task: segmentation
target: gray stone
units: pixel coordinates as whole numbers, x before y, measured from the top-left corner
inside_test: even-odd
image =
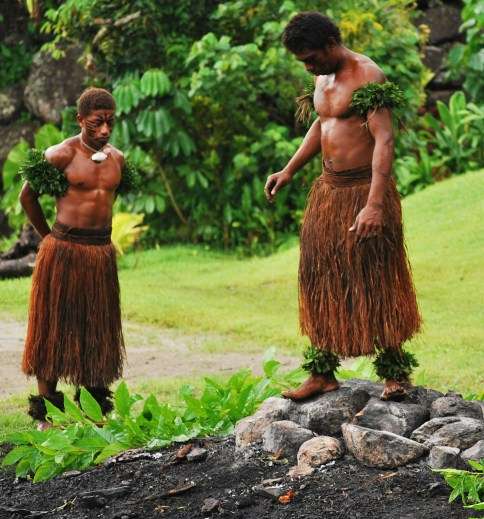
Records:
[[[481,407],[473,402],[464,400],[462,398],[455,396],[446,396],[437,399],[431,404],[430,413],[431,418],[454,416],[467,417],[482,420],[483,418]]]
[[[433,45],[453,40],[459,37],[459,28],[461,24],[460,9],[457,7],[446,5],[442,5],[440,6],[432,7],[424,12],[422,16],[418,17],[416,22],[418,25],[423,24],[427,25],[430,29],[429,43]]]
[[[21,108],[22,104],[22,89],[15,85],[14,86],[3,88],[5,89],[0,90],[0,124],[4,125],[10,123],[16,116],[19,112]]]
[[[478,461],[484,458],[484,440],[480,440],[471,447],[463,451],[461,454],[462,459],[466,462],[472,460]]]
[[[458,448],[442,446],[433,446],[430,452],[428,463],[430,467],[434,469],[453,468],[460,468],[462,463],[459,456],[460,451]]]
[[[300,466],[318,467],[341,457],[344,452],[344,448],[341,442],[335,438],[327,436],[318,436],[303,443],[299,449],[297,456],[298,464]]]
[[[373,430],[356,425],[346,423],[342,425],[342,430],[347,449],[351,452],[356,459],[367,466],[382,468],[392,468],[407,464],[419,458],[428,452],[428,449],[424,446],[407,438],[389,432]]]
[[[273,422],[287,419],[293,404],[291,400],[275,397],[271,397],[264,402],[256,413],[239,421],[235,427],[235,432],[236,448],[240,450],[261,441],[263,433],[268,426]]]
[[[206,449],[200,448],[193,448],[186,456],[187,461],[192,462],[205,460],[207,458],[208,452]]]
[[[407,396],[403,402],[406,403],[413,403],[421,405],[429,409],[431,405],[437,398],[443,397],[443,393],[432,389],[421,386],[417,386],[411,388],[408,392]]]
[[[305,442],[314,436],[314,433],[289,420],[274,422],[268,426],[263,435],[263,441],[262,446],[265,451],[273,453],[282,452],[285,457],[295,457],[300,446]]]
[[[435,418],[430,420],[426,422],[417,429],[411,434],[410,438],[420,443],[424,443],[426,441],[438,430],[445,425],[461,421],[458,417],[443,417],[441,418]]]
[[[423,50],[424,55],[422,60],[425,66],[434,72],[438,71],[442,65],[445,53],[443,49],[439,47],[430,45],[424,47]]]
[[[67,106],[75,104],[76,100],[82,91],[86,73],[78,61],[82,53],[81,49],[75,46],[67,47],[65,57],[55,60],[50,54],[39,51],[34,57],[29,76],[24,92],[24,101],[30,112],[45,122],[60,123],[62,110]]]
[[[38,123],[31,122],[25,123],[17,122],[7,126],[0,126],[0,170],[4,162],[13,146],[15,146],[22,138],[32,145],[34,133],[39,127]]]
[[[295,479],[300,478],[311,475],[315,470],[316,469],[308,465],[296,465],[292,467],[289,470],[287,475],[291,478]]]
[[[438,100],[446,104],[447,104],[450,98],[455,90],[451,89],[444,89],[440,90],[433,90],[428,92],[426,104],[429,107],[435,106]]]
[[[253,490],[260,495],[277,499],[279,497],[285,492],[283,485],[266,486],[262,484],[260,485],[253,486]]]
[[[458,417],[458,421],[444,425],[431,435],[424,443],[426,447],[430,448],[436,445],[440,445],[459,448],[461,450],[469,448],[477,442],[484,439],[484,421],[465,417]]]
[[[290,417],[291,420],[319,434],[332,436],[339,434],[342,423],[352,420],[355,414],[363,408],[369,399],[369,395],[367,391],[361,389],[348,386],[343,386],[339,389],[322,395],[311,401],[304,403],[295,405],[291,410]]]
[[[367,404],[355,417],[356,423],[364,427],[391,432],[403,436],[410,436],[411,433],[428,419],[429,413],[427,409],[423,406],[418,404],[399,402],[385,402],[375,398],[371,398]]]
[[[208,498],[206,499],[205,499],[201,508],[201,512],[204,513],[211,513],[219,510],[221,505],[221,504],[220,500],[213,498]]]
[[[341,385],[341,389],[342,388],[350,387],[353,391],[359,390],[364,391],[371,397],[378,398],[382,394],[384,387],[383,383],[373,382],[369,380],[359,379],[352,379],[344,381]]]
[[[484,418],[484,401],[480,400],[472,400],[472,402],[480,407],[483,416]]]

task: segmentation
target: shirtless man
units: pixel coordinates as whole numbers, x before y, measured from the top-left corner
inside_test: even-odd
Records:
[[[108,385],[121,376],[124,352],[115,251],[110,239],[113,202],[124,180],[125,164],[123,153],[108,143],[114,125],[115,103],[111,94],[104,89],[89,88],[79,97],[77,118],[81,130],[79,134],[47,149],[44,154],[34,151],[22,171],[26,180],[20,195],[20,201],[30,221],[42,238],[33,276],[28,327],[22,366],[24,373],[37,376],[39,396],[31,395],[29,414],[40,422],[40,428],[47,426],[44,397],[63,410],[63,394],[57,390],[57,380],[62,379],[77,386],[85,386],[98,401],[104,413],[112,409]],[[44,192],[56,196],[56,221],[51,229],[45,217],[38,199]]]
[[[317,154],[322,152],[324,173],[312,186],[301,232],[301,256],[299,269],[300,321],[302,332],[311,339],[312,353],[306,356],[309,378],[300,388],[285,393],[286,397],[298,400],[339,388],[333,372],[339,363],[338,356],[351,357],[376,353],[403,367],[394,378],[386,377],[383,399],[403,397],[409,382],[412,356],[401,349],[402,344],[419,329],[420,321],[415,295],[404,250],[399,199],[391,173],[394,150],[391,109],[384,107],[372,110],[363,119],[351,107],[353,92],[369,83],[385,83],[384,73],[372,60],[345,47],[342,43],[339,29],[330,19],[316,12],[302,12],[290,21],[283,34],[283,43],[315,78],[314,105],[317,116],[299,148],[283,170],[268,177],[264,192],[271,202],[280,189],[291,181],[298,170]]]

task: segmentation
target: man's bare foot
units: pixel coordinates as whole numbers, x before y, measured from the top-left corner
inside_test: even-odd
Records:
[[[322,394],[339,389],[339,384],[333,374],[329,375],[319,375],[313,374],[300,386],[294,390],[282,392],[282,396],[295,401],[304,400],[314,396]]]
[[[398,401],[404,399],[408,395],[408,391],[410,387],[410,381],[399,381],[392,379],[387,379],[385,382],[384,390],[380,397],[381,400],[388,401]]]
[[[44,431],[53,427],[52,423],[45,421],[40,421],[37,426],[37,430],[40,431]]]

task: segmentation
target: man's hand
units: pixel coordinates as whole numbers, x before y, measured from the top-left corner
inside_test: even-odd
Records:
[[[288,183],[292,180],[292,176],[284,170],[268,176],[264,189],[266,197],[270,203],[273,201],[279,189]]]
[[[355,232],[358,239],[371,238],[381,234],[383,225],[383,211],[381,205],[367,205],[358,214],[353,225],[349,230],[351,232]]]

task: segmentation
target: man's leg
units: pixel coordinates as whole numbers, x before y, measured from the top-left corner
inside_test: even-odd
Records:
[[[337,355],[329,351],[310,346],[304,353],[305,360],[302,366],[310,374],[307,380],[300,386],[297,389],[283,392],[282,396],[296,401],[305,399],[338,389],[339,385],[335,377],[335,371],[340,363]]]
[[[376,373],[380,378],[385,380],[385,385],[384,390],[380,398],[383,400],[400,400],[406,396],[411,385],[410,378],[413,369],[419,365],[416,359],[411,353],[405,351],[400,347],[393,349],[388,349],[380,350],[374,362],[375,369]]]
[[[29,395],[29,409],[28,414],[36,420],[39,420],[38,429],[43,430],[51,426],[51,424],[46,421],[46,417],[47,411],[44,399],[46,399],[58,408],[64,411],[64,397],[62,392],[56,390],[57,386],[57,380],[51,381],[46,381],[41,379],[37,379],[39,395]]]

